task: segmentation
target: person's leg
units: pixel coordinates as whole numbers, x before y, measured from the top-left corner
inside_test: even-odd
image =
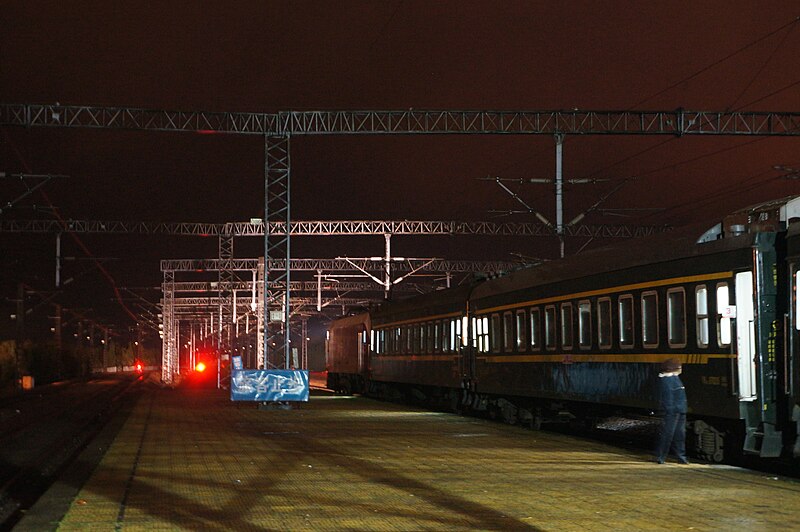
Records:
[[[656,458],[657,462],[662,463],[665,461],[673,439],[676,427],[677,419],[677,414],[672,413],[668,413],[664,416],[661,428],[658,444],[656,451]]]
[[[676,425],[674,430],[673,447],[675,453],[679,461],[683,463],[688,463],[685,450],[685,438],[686,414],[681,413],[681,414],[676,415]]]

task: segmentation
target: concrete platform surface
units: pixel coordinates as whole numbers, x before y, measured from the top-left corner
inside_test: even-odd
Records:
[[[252,403],[231,403],[225,391],[180,389],[155,391],[141,399],[91,477],[70,502],[68,513],[49,526],[65,531],[84,530],[534,530],[570,531],[589,530],[629,531],[650,530],[800,530],[800,482],[723,466],[655,464],[649,455],[618,449],[604,444],[482,420],[351,397],[316,396],[290,410],[259,411]]]

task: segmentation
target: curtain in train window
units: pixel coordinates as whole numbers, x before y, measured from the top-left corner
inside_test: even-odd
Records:
[[[501,344],[502,332],[501,318],[499,314],[493,314],[491,317],[491,328],[489,332],[491,340],[491,348],[492,352],[499,353]]]
[[[686,320],[685,297],[685,292],[683,288],[668,289],[667,296],[668,339],[669,346],[677,348],[686,346]]]
[[[573,332],[572,309],[572,303],[563,303],[561,306],[561,333],[562,347],[566,349],[571,349],[573,345]]]
[[[531,348],[535,350],[540,350],[542,345],[540,320],[541,322],[540,312],[539,308],[530,308],[530,340]]]
[[[618,303],[619,319],[620,347],[632,347],[634,344],[634,301],[632,295],[624,295],[619,297]]]
[[[642,338],[644,347],[655,347],[659,344],[658,331],[658,298],[656,292],[646,292],[641,295],[642,311]]]
[[[546,348],[550,350],[555,349],[556,345],[557,330],[556,313],[556,306],[547,306],[545,309],[545,342]]]
[[[583,300],[578,303],[578,317],[579,339],[579,344],[582,349],[590,348],[592,344],[591,305],[590,300]]]
[[[695,309],[696,331],[696,339],[698,347],[708,347],[709,341],[709,326],[708,303],[708,289],[704,284],[695,288]]]
[[[516,313],[516,349],[521,352],[526,350],[527,346],[527,329],[526,310],[518,310]]]
[[[610,348],[612,344],[612,322],[611,299],[606,297],[598,300],[597,304],[598,336],[598,340],[600,348]]]
[[[513,314],[510,312],[505,312],[503,315],[503,348],[504,352],[511,352],[513,349],[514,327]]]

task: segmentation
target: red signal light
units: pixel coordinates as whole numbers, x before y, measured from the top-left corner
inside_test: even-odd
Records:
[[[138,362],[135,365],[135,369],[138,373],[142,373],[143,371],[143,367],[142,363]]]
[[[201,372],[205,371],[206,367],[206,366],[203,362],[199,362],[195,367],[196,371]]]

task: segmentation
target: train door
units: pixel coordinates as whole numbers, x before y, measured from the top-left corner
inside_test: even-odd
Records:
[[[749,271],[736,274],[735,282],[736,310],[737,356],[736,362],[738,377],[738,393],[740,401],[756,401],[756,367],[755,363],[756,345],[753,294],[753,273]]]
[[[366,374],[367,366],[367,353],[369,338],[367,331],[363,330],[357,333],[357,353],[358,373],[362,376]]]
[[[778,334],[778,271],[776,241],[776,234],[771,232],[760,232],[755,235],[752,270],[735,274],[735,279],[737,351],[736,363],[740,414],[745,423],[746,429],[744,451],[766,457],[780,457],[783,445],[782,425],[778,416],[779,404],[778,372],[780,368],[777,359],[778,348],[782,342]]]
[[[789,304],[787,310],[787,320],[790,325],[786,327],[787,337],[784,345],[783,360],[784,373],[783,378],[783,388],[789,399],[788,408],[791,412],[791,420],[795,422],[796,431],[793,452],[794,457],[800,457],[800,391],[797,386],[800,382],[800,368],[798,363],[800,356],[800,264],[792,262],[789,266],[790,275],[788,281],[789,285]]]

